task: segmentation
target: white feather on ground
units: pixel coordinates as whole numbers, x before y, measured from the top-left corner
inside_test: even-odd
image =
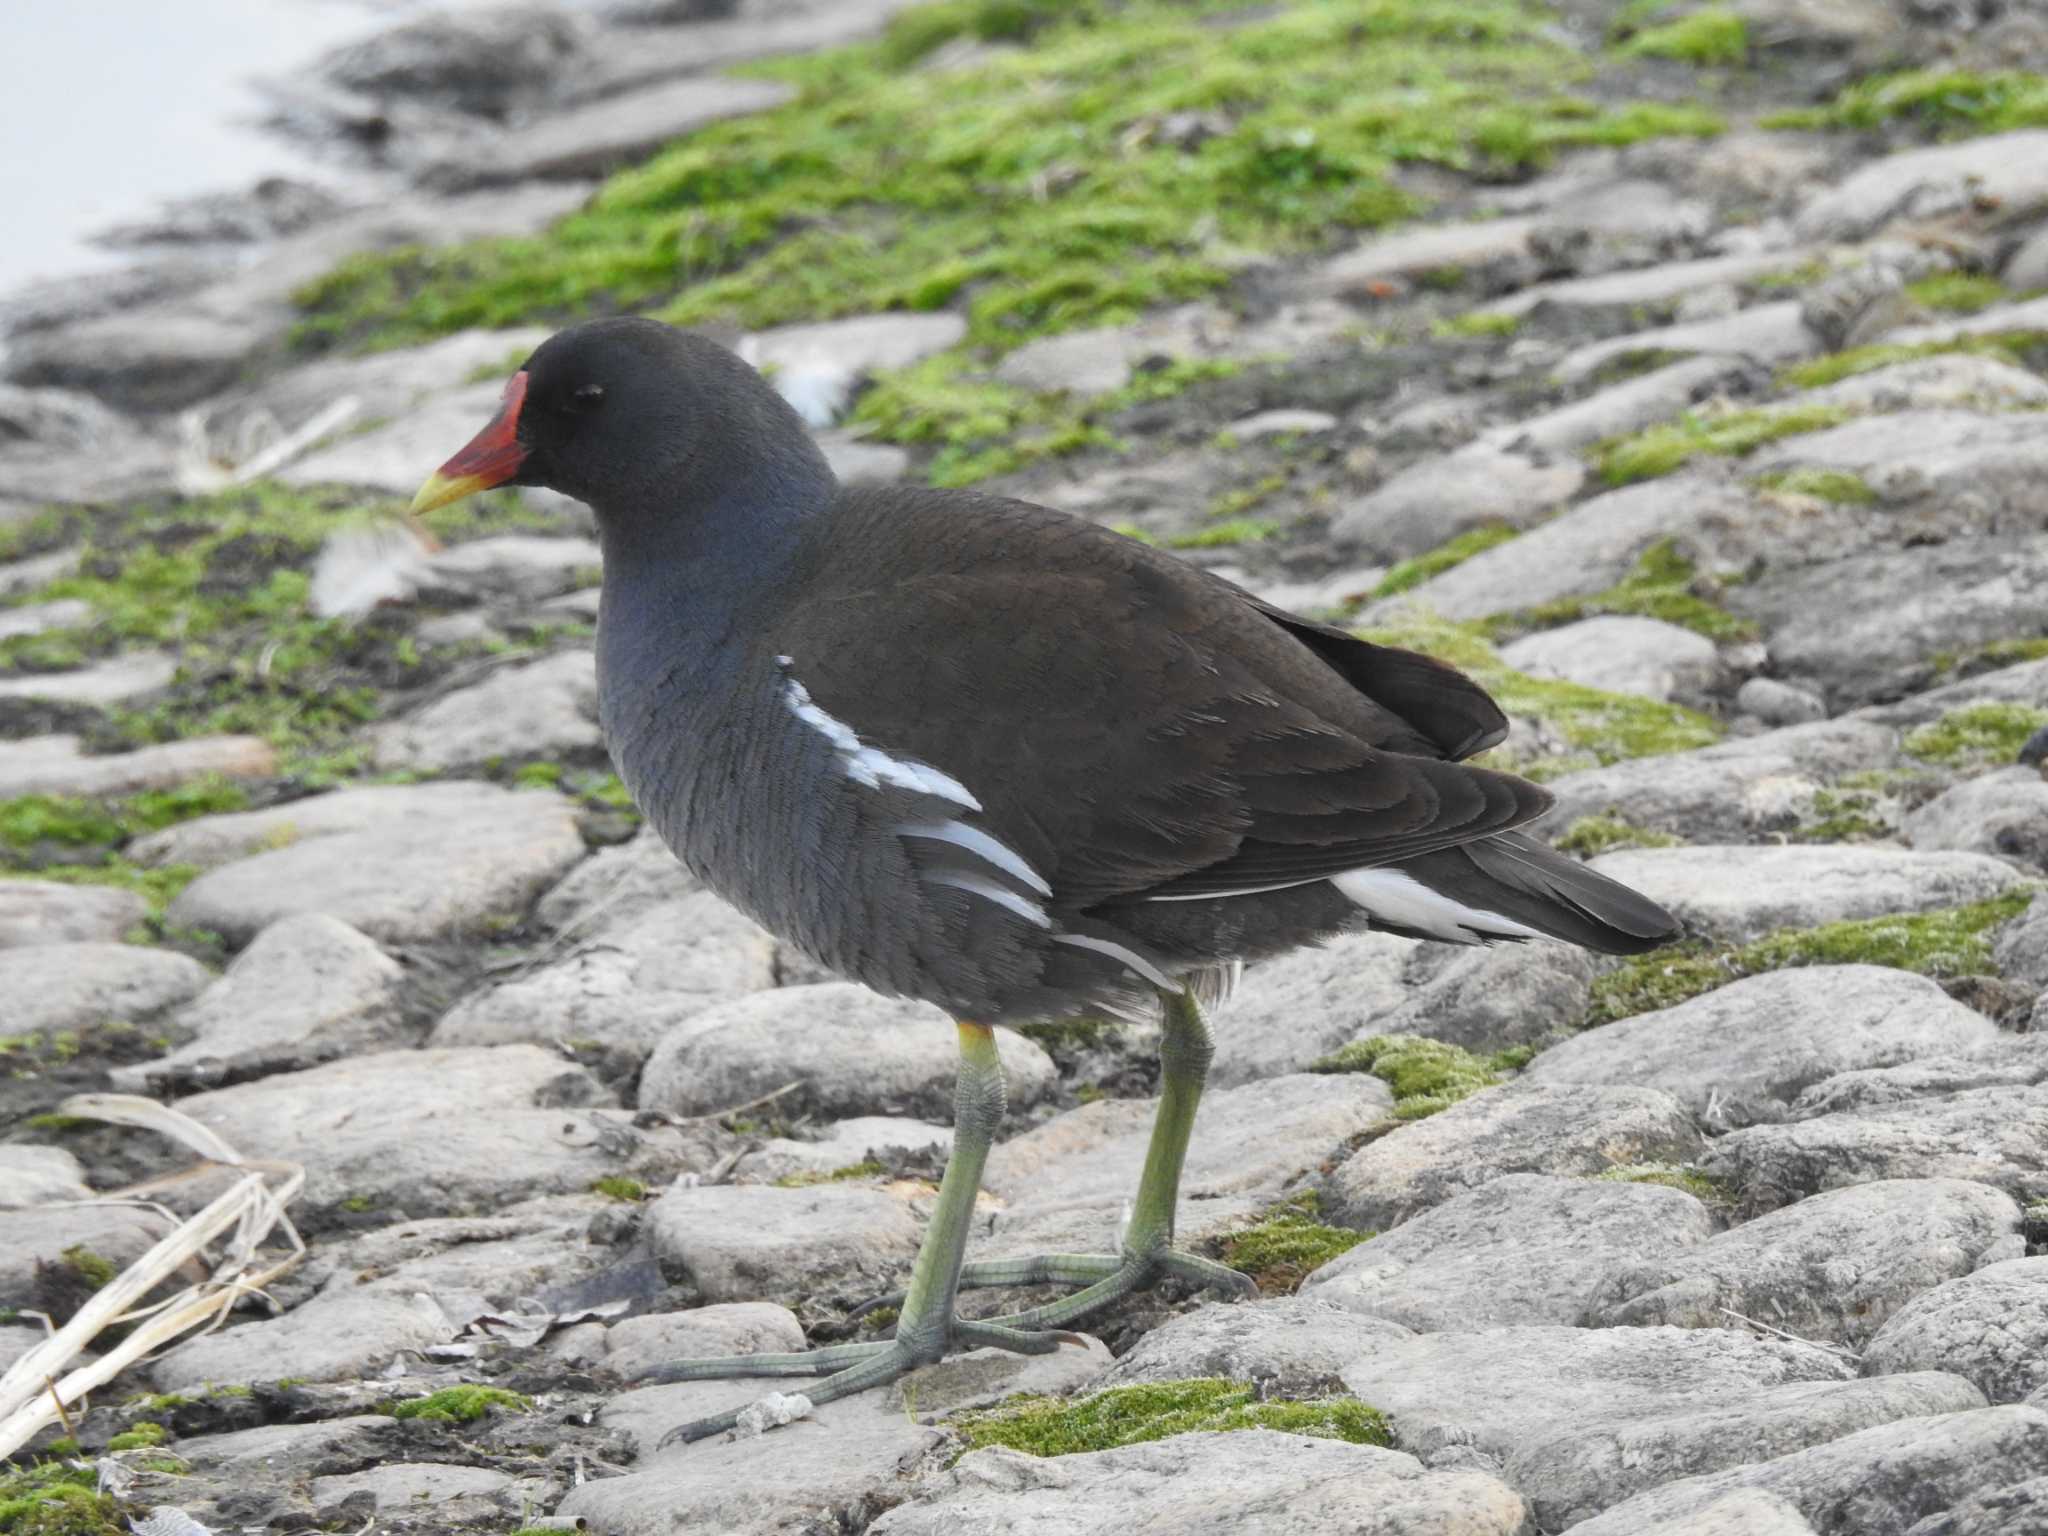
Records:
[[[360,617],[381,604],[409,602],[431,576],[431,551],[411,528],[398,521],[355,525],[335,531],[323,544],[311,577],[310,604],[319,617]]]

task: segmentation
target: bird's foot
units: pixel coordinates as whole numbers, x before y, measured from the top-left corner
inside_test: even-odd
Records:
[[[754,1376],[816,1376],[824,1378],[800,1394],[815,1406],[886,1384],[951,1354],[991,1346],[1023,1354],[1051,1354],[1059,1348],[1061,1336],[1048,1332],[1023,1332],[997,1323],[956,1320],[917,1337],[837,1346],[795,1354],[769,1354],[676,1361],[655,1368],[638,1379],[647,1384]],[[661,1438],[659,1450],[734,1430],[756,1405],[748,1404],[728,1412],[675,1426]]]
[[[995,1326],[1021,1330],[1054,1329],[1076,1321],[1105,1306],[1171,1278],[1196,1289],[1216,1290],[1233,1300],[1255,1297],[1258,1288],[1249,1276],[1214,1261],[1163,1245],[1140,1252],[1128,1250],[1119,1254],[1059,1254],[966,1263],[961,1272],[960,1288],[1016,1287],[1063,1283],[1080,1286],[1073,1294],[1046,1305],[987,1320]],[[853,1312],[855,1319],[880,1308],[901,1306],[903,1293],[872,1298]]]

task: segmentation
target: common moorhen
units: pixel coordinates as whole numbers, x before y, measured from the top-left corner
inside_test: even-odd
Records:
[[[1458,943],[1552,937],[1613,954],[1652,949],[1678,931],[1665,910],[1517,831],[1549,806],[1548,792],[1516,776],[1459,761],[1500,742],[1508,722],[1483,689],[1446,664],[1298,617],[1147,545],[1041,506],[957,490],[842,488],[796,414],[761,375],[720,345],[644,318],[576,325],[545,342],[511,379],[496,417],[419,491],[416,514],[501,483],[548,486],[591,505],[600,527],[605,573],[596,643],[601,725],[623,783],[673,851],[704,882],[803,953],[882,992],[935,1002],[960,1022],[955,1146],[891,1341],[666,1366],[653,1379],[815,1374],[814,1404],[882,1383],[959,1347],[1051,1351],[1056,1328],[1165,1275],[1234,1293],[1251,1288],[1240,1274],[1171,1246],[1180,1169],[1213,1046],[1204,1014],[1246,963],[1361,926]],[[970,1212],[1005,1096],[991,1026],[1004,1021],[1162,1012],[1163,1093],[1122,1252],[962,1265]],[[1078,1283],[1068,1298],[990,1323],[955,1316],[958,1286]],[[732,1426],[732,1413],[678,1427],[668,1439],[693,1439]]]

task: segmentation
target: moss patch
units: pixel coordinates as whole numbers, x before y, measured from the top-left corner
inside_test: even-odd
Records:
[[[1854,348],[1783,368],[1777,377],[1780,385],[1801,389],[1820,387],[1846,378],[1896,364],[1937,355],[1979,355],[2022,364],[2029,354],[2048,345],[2048,331],[2007,331],[1922,343],[1881,343]]]
[[[951,70],[920,67],[931,38],[960,34],[962,6],[902,18],[890,40],[752,67],[799,90],[789,105],[703,129],[607,183],[589,205],[544,235],[357,256],[301,291],[301,344],[399,345],[466,328],[649,307],[679,324],[721,319],[751,326],[884,310],[962,307],[975,344],[1003,348],[1034,334],[1117,320],[1224,286],[1248,251],[1307,250],[1402,217],[1416,206],[1394,177],[1402,163],[1428,163],[1486,175],[1519,176],[1570,146],[1719,131],[1719,118],[1698,106],[1645,103],[1609,108],[1565,92],[1593,66],[1549,31],[1546,11],[1507,0],[1346,0],[1245,15],[1237,0],[1006,6],[1033,15],[1032,46]],[[1205,113],[1223,129],[1196,143],[1162,130],[1173,113]]]
[[[1804,497],[1841,505],[1866,506],[1876,502],[1876,493],[1861,476],[1852,472],[1811,466],[1801,466],[1760,475],[1753,483],[1757,489],[1789,496]]]
[[[1313,1191],[1304,1191],[1270,1208],[1255,1224],[1225,1236],[1222,1245],[1223,1262],[1253,1278],[1263,1294],[1292,1294],[1306,1276],[1374,1234],[1325,1225],[1319,1221],[1319,1199]]]
[[[2033,890],[2023,889],[1985,902],[1916,914],[1840,922],[1803,930],[1782,930],[1741,946],[1684,945],[1629,959],[1594,981],[1587,1024],[1593,1026],[1672,1006],[1746,976],[1799,966],[1857,964],[1887,966],[1937,978],[1993,974],[1992,941],[1997,929],[2020,914],[2032,900]]]
[[[1396,1119],[1407,1120],[1423,1118],[1501,1080],[1494,1063],[1449,1043],[1412,1035],[1396,1034],[1375,1036],[1352,1043],[1309,1064],[1308,1071],[1323,1073],[1367,1072],[1387,1083],[1394,1093]]]
[[[1076,1399],[1021,1397],[990,1411],[962,1416],[952,1422],[973,1448],[1000,1446],[1036,1456],[1055,1456],[1105,1450],[1191,1432],[1265,1428],[1314,1437],[1381,1446],[1392,1444],[1383,1416],[1354,1398],[1338,1397],[1306,1402],[1260,1401],[1252,1382],[1206,1378],[1117,1388]]]
[[[1625,56],[1664,58],[1701,66],[1740,65],[1748,58],[1748,37],[1745,19],[1727,7],[1711,6],[1670,22],[1643,27],[1618,49]]]
[[[1679,1190],[1713,1206],[1732,1207],[1735,1202],[1734,1191],[1730,1186],[1688,1164],[1644,1163],[1612,1167],[1590,1177],[1596,1181],[1652,1184]]]
[[[393,1418],[470,1423],[482,1418],[493,1408],[520,1413],[530,1411],[533,1405],[531,1399],[521,1394],[500,1388],[477,1385],[464,1385],[442,1389],[422,1398],[391,1404],[386,1410]]]
[[[1756,627],[1698,594],[1702,583],[1693,563],[1680,552],[1674,541],[1664,540],[1646,549],[1629,575],[1610,589],[1586,596],[1559,599],[1533,608],[1487,618],[1480,626],[1490,637],[1500,641],[1529,631],[1556,627],[1596,615],[1613,614],[1643,616],[1684,627],[1718,642],[1754,638]]]
[[[1782,438],[1823,430],[1849,420],[1854,413],[1841,407],[1796,404],[1737,410],[1718,413],[1689,413],[1677,421],[1653,427],[1633,435],[1608,441],[1594,448],[1593,460],[1596,470],[1609,485],[1620,486],[1669,474],[1701,455],[1742,456]]]
[[[1988,275],[1957,272],[1932,274],[1907,284],[1905,291],[1913,300],[1927,308],[1946,313],[1975,314],[2003,301],[2009,296],[2003,284]]]
[[[8,1536],[123,1536],[124,1530],[114,1499],[95,1493],[96,1475],[91,1467],[77,1468],[54,1462],[44,1462],[0,1475],[0,1532]]]
[[[1875,130],[1895,122],[1908,123],[1948,140],[2048,124],[2048,77],[2026,71],[1978,71],[1930,68],[1883,75],[1852,83],[1822,107],[1777,113],[1762,120],[1765,128]]]
[[[1279,525],[1268,520],[1253,518],[1239,518],[1167,538],[1167,547],[1181,549],[1228,547],[1264,541],[1280,531]]]
[[[1422,554],[1400,562],[1391,568],[1371,594],[1375,600],[1393,596],[1409,590],[1517,536],[1518,530],[1500,524],[1490,524],[1469,530]]]
[[[1475,310],[1439,321],[1434,328],[1437,334],[1446,338],[1495,338],[1513,335],[1521,326],[1521,317],[1517,314],[1480,310]]]
[[[823,1170],[800,1172],[782,1176],[773,1181],[776,1187],[799,1188],[834,1182],[841,1182],[880,1177],[886,1170],[878,1160],[866,1159],[859,1162],[827,1171]]]
[[[639,1203],[647,1197],[646,1187],[640,1180],[620,1175],[602,1176],[591,1183],[590,1188],[592,1192],[622,1203]]]
[[[142,1421],[132,1425],[129,1429],[110,1438],[108,1448],[112,1451],[150,1448],[162,1445],[168,1439],[168,1433],[162,1424],[151,1421]]]
[[[1558,851],[1589,859],[1617,849],[1670,847],[1682,844],[1683,840],[1673,835],[1641,827],[1615,815],[1579,817],[1553,842]]]
[[[2048,725],[2048,711],[2006,702],[1980,702],[1949,712],[1938,721],[1910,732],[1902,745],[1911,756],[1950,767],[2014,762],[2022,745],[2036,731]]]

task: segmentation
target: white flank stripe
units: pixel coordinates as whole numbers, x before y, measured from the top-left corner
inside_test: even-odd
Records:
[[[956,820],[937,823],[907,824],[897,828],[899,835],[945,842],[973,853],[1043,896],[1051,897],[1052,889],[1026,861],[1014,851],[984,831]]]
[[[870,789],[888,784],[944,798],[971,810],[981,810],[981,803],[963,784],[940,770],[915,760],[894,758],[877,748],[864,745],[853,729],[815,704],[803,684],[792,676],[786,682],[784,701],[795,716],[825,737],[833,746],[848,777]]]
[[[1179,991],[1179,984],[1155,966],[1125,946],[1095,937],[1068,933],[1058,933],[1051,936],[1057,942],[1102,953],[1119,961],[1154,986],[1167,991]]]
[[[1465,906],[1429,888],[1396,868],[1366,868],[1347,871],[1330,879],[1346,897],[1377,918],[1452,942],[1469,943],[1482,936],[1546,937],[1541,932],[1503,915]]]
[[[1023,896],[981,876],[955,871],[943,871],[929,876],[932,883],[962,890],[994,902],[1041,928],[1049,928],[1052,922],[1042,907]]]
[[[1317,876],[1306,879],[1282,882],[1265,886],[1227,891],[1184,894],[1154,895],[1143,899],[1148,902],[1175,902],[1220,900],[1255,895],[1312,884],[1327,877]]]

